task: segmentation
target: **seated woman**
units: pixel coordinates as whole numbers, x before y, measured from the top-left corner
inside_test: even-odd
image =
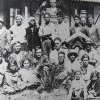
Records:
[[[86,88],[84,86],[84,82],[81,78],[81,71],[76,71],[75,74],[75,78],[72,83],[71,86],[71,88],[69,92],[68,99],[69,100],[82,100],[86,99]]]
[[[32,69],[31,62],[29,59],[26,59],[22,61],[22,69],[19,70],[19,74],[20,74],[21,81],[17,82],[19,83],[19,87],[21,90],[27,88],[28,89],[32,89],[37,88],[37,87],[39,84],[39,80],[36,76],[36,74],[34,70]]]
[[[19,91],[18,85],[19,75],[18,71],[19,69],[16,61],[12,61],[11,63],[8,63],[8,67],[6,72],[5,73],[5,84],[3,88],[4,92],[8,94],[13,94]]]

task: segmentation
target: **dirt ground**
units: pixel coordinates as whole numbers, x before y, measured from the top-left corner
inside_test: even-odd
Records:
[[[24,91],[24,92],[13,95],[2,95],[0,96],[0,100],[67,100],[66,97],[67,99],[67,94],[65,93],[57,93],[59,92],[53,93],[55,92],[50,93],[44,92],[40,94],[36,91],[35,90],[33,91],[26,90],[28,91]]]

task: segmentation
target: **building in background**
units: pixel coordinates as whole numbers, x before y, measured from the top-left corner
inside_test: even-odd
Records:
[[[24,20],[24,24],[27,24],[27,21],[30,16],[36,16],[36,12],[44,1],[47,1],[48,3],[48,0],[0,0],[0,17],[4,19],[5,23],[5,25],[8,29],[11,26],[15,23],[15,18],[17,14],[21,14],[23,16]],[[99,27],[100,21],[100,0],[57,0],[57,6],[62,9],[65,15],[65,20],[66,18],[68,23],[69,21],[69,25],[72,26],[74,21],[74,18],[75,14],[83,15],[81,14],[88,16],[88,14],[91,14],[93,16],[94,20],[94,24],[98,25]]]

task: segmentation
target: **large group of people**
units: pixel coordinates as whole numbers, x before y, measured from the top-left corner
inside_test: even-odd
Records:
[[[49,92],[57,92],[57,90],[61,89],[65,91],[68,96],[68,100],[86,100],[87,98],[98,97],[100,96],[100,67],[99,69],[100,61],[100,57],[99,32],[100,28],[96,28],[96,27],[93,23],[93,18],[90,16],[87,17],[75,15],[74,21],[75,23],[72,27],[68,27],[68,23],[63,22],[63,13],[58,11],[56,21],[57,19],[57,23],[53,23],[51,20],[51,16],[49,12],[45,12],[44,15],[44,24],[43,22],[41,26],[37,25],[35,17],[30,17],[28,21],[29,26],[26,29],[23,24],[23,18],[21,15],[17,15],[15,19],[16,22],[17,23],[8,29],[4,26],[4,22],[0,17],[0,93],[3,94],[15,94],[19,92],[21,92],[25,90],[37,90],[38,93],[42,93],[44,91],[51,93]]]

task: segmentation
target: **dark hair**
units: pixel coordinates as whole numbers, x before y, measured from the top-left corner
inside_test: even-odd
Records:
[[[13,45],[15,46],[17,43],[22,44],[18,41],[16,41]]]
[[[62,17],[63,19],[64,15],[62,11],[61,12],[60,10],[57,14],[58,17]]]
[[[84,58],[88,58],[88,60],[90,60],[89,56],[86,54],[85,54],[81,57],[81,61],[83,61]]]
[[[45,12],[44,15],[44,19],[47,14],[50,18],[51,16],[49,12]]]
[[[8,67],[7,68],[9,72],[14,73],[15,73],[19,70],[17,62],[14,60],[10,61],[8,61]],[[16,70],[14,71],[12,71],[11,67],[10,69],[11,65],[12,64],[16,65]]]
[[[20,68],[24,68],[24,62],[27,60],[28,60],[30,64],[30,68],[32,63],[31,60],[26,58],[26,59],[22,60],[22,67]]]
[[[74,19],[76,18],[80,19],[80,16],[76,15],[75,14]]]
[[[58,53],[58,55],[63,54],[65,57],[65,52],[61,51]]]
[[[61,42],[61,38],[57,37],[54,39],[54,42],[57,40]]]
[[[36,46],[35,48],[35,52],[40,49],[42,50],[43,49],[39,46]]]
[[[76,70],[74,74],[75,76],[78,71],[82,76],[82,74],[80,70],[77,70],[77,72]]]

